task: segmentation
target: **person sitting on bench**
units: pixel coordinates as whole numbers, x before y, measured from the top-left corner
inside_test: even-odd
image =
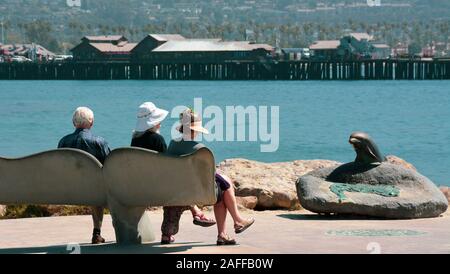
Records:
[[[94,115],[92,110],[86,107],[79,107],[74,112],[72,121],[75,128],[75,132],[64,137],[60,141],[57,148],[68,148],[79,149],[91,154],[99,161],[104,164],[106,158],[110,153],[111,151],[106,141],[101,137],[96,136],[92,134],[91,129],[94,123]],[[101,235],[101,229],[103,220],[104,208],[102,207],[91,207],[94,226],[92,238],[92,244],[104,243],[105,239]]]
[[[237,241],[226,234],[226,218],[228,210],[234,221],[234,225],[235,233],[239,234],[243,232],[253,224],[255,220],[253,218],[245,219],[239,213],[237,206],[234,188],[232,180],[220,171],[216,171],[215,180],[219,191],[218,192],[217,202],[214,206],[214,213],[216,218],[218,231],[217,245],[235,245]],[[168,154],[178,156],[189,154],[205,146],[195,141],[196,136],[200,133],[209,134],[208,130],[202,127],[202,119],[189,108],[180,114],[180,125],[178,129],[182,135],[182,138],[173,140],[169,143]],[[184,209],[183,207],[171,207],[164,215],[163,225],[178,227],[181,215]]]

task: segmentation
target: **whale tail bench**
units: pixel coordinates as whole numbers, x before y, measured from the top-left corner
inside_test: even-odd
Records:
[[[147,207],[157,206],[211,205],[216,202],[217,189],[214,181],[215,167],[214,155],[208,148],[202,148],[192,154],[179,157],[172,157],[148,150],[137,148],[121,148],[112,151],[103,165],[93,156],[83,151],[75,149],[61,149],[44,152],[22,158],[12,159],[0,158],[0,204],[38,204],[104,206],[110,209],[116,236],[117,244],[135,244],[155,240],[148,215],[145,211]]]

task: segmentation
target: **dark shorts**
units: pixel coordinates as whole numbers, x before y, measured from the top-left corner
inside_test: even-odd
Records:
[[[217,173],[215,175],[215,181],[218,188],[217,202],[221,202],[223,197],[223,192],[227,190],[231,187],[230,183]]]

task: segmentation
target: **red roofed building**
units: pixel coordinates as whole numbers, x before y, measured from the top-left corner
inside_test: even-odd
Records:
[[[134,43],[129,43],[127,39],[123,36],[117,35],[112,36],[87,36],[83,37],[81,43],[71,50],[73,54],[73,60],[76,62],[130,62],[131,53],[132,49],[138,44]]]
[[[311,49],[313,59],[316,60],[333,60],[337,58],[338,56],[338,49],[340,45],[340,41],[338,40],[319,40],[310,46],[310,51]]]

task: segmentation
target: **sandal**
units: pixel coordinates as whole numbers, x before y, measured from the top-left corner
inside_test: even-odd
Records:
[[[174,236],[162,236],[161,239],[161,245],[166,245],[171,244],[175,242],[175,240]]]
[[[208,218],[202,213],[200,214],[193,215],[194,221],[193,219],[193,224],[196,225],[204,227],[208,227],[212,226],[216,224],[216,221],[212,219]]]
[[[235,233],[238,234],[243,232],[247,229],[252,225],[253,225],[255,221],[252,217],[251,219],[249,219],[242,224],[240,225],[236,225],[234,226],[235,230]]]
[[[217,244],[218,246],[227,245],[235,245],[237,244],[235,239],[232,238],[227,235],[225,236],[226,237],[218,236],[217,240]]]

